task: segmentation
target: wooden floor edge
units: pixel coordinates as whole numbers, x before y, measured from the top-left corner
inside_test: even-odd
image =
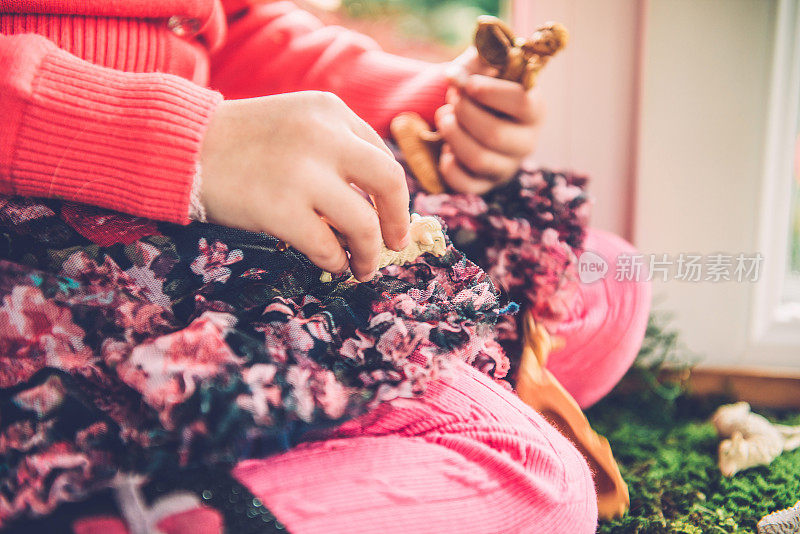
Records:
[[[746,401],[755,407],[782,409],[800,409],[800,373],[793,370],[782,371],[776,370],[751,369],[715,367],[699,367],[691,370],[688,376],[680,376],[675,372],[665,371],[668,379],[671,372],[674,379],[682,379],[687,383],[689,394],[703,396],[721,394],[729,395],[738,400]]]

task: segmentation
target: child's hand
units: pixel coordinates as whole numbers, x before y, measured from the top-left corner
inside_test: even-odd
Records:
[[[440,171],[449,187],[458,192],[482,194],[513,177],[520,167],[522,160],[531,154],[535,149],[544,111],[543,103],[537,91],[525,91],[519,83],[494,78],[490,69],[482,65],[475,51],[471,49],[453,63],[463,70],[452,75],[454,86],[448,91],[447,104],[438,109],[435,116],[435,122],[445,141],[440,160]]]
[[[217,109],[204,139],[200,161],[202,169],[202,199],[209,220],[218,224],[271,234],[287,242],[324,270],[340,273],[349,266],[357,280],[366,281],[375,276],[382,240],[397,251],[407,244],[409,223],[409,196],[403,170],[374,130],[333,94],[309,91],[242,100],[225,101]],[[334,227],[345,236],[351,256],[348,263],[348,257],[330,227]],[[356,185],[373,198],[377,210],[350,184]]]

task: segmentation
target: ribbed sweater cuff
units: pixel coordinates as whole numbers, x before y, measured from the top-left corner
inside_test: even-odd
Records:
[[[91,204],[157,220],[187,224],[191,190],[202,140],[214,109],[223,98],[220,94],[203,88],[179,77],[160,73],[127,73],[97,66],[81,60],[61,50],[54,50],[44,58],[33,82],[32,95],[22,115],[10,170],[14,192],[21,195],[50,197]]]

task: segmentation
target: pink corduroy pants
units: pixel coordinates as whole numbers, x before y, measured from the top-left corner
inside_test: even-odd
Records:
[[[589,534],[596,531],[597,505],[591,473],[581,454],[537,413],[516,396],[470,366],[459,362],[448,376],[430,384],[424,396],[416,399],[396,399],[331,431],[323,441],[306,442],[283,454],[240,462],[233,470],[233,475],[253,492],[292,534],[425,533],[514,533]],[[158,530],[167,534],[223,534],[222,516],[213,509],[198,508],[161,519]],[[76,534],[129,534],[123,522],[115,517],[96,517],[79,520],[73,527]]]
[[[596,530],[597,512],[596,497],[589,467],[577,450],[536,412],[480,372],[461,363],[449,377],[433,383],[421,399],[397,399],[336,429],[325,441],[305,443],[288,452],[270,458],[240,462],[232,474],[252,490],[292,533],[404,533],[415,532],[589,534]]]

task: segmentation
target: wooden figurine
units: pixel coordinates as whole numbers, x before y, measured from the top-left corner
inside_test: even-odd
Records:
[[[568,32],[562,24],[555,22],[549,22],[537,29],[529,39],[515,37],[512,30],[501,20],[490,16],[478,17],[478,23],[475,35],[475,45],[479,55],[486,63],[498,69],[498,78],[518,82],[528,91],[534,86],[538,74],[552,56],[565,47],[568,41]]]
[[[711,420],[721,438],[726,438],[719,444],[719,467],[724,476],[729,477],[742,470],[761,465],[767,465],[783,452],[795,449],[800,445],[800,426],[792,426],[773,424],[762,416],[751,412],[750,405],[745,401],[718,407]]]
[[[446,241],[441,224],[438,219],[432,216],[423,217],[415,213],[411,214],[410,235],[411,239],[408,245],[401,251],[394,251],[383,245],[379,257],[378,269],[391,265],[402,265],[412,262],[425,253],[429,253],[435,256],[443,256],[446,251]],[[321,282],[329,282],[333,279],[331,273],[323,272],[320,278]]]
[[[540,413],[557,429],[571,441],[586,459],[593,472],[598,501],[598,514],[603,519],[611,519],[622,516],[628,509],[630,502],[628,488],[622,477],[607,440],[593,431],[588,421],[577,403],[545,366],[550,352],[557,349],[561,343],[559,339],[554,339],[542,325],[537,325],[530,314],[526,314],[523,352],[516,383],[517,394],[524,402]]]
[[[541,27],[528,39],[515,37],[511,29],[497,17],[481,16],[478,20],[474,43],[480,57],[489,65],[498,69],[497,77],[521,83],[527,91],[535,85],[536,78],[549,59],[567,44],[568,32],[561,23],[550,22]],[[390,125],[390,130],[402,153],[411,172],[426,191],[433,194],[443,193],[445,189],[437,167],[443,140],[439,133],[430,130],[426,121],[417,113],[407,112],[394,117]]]

